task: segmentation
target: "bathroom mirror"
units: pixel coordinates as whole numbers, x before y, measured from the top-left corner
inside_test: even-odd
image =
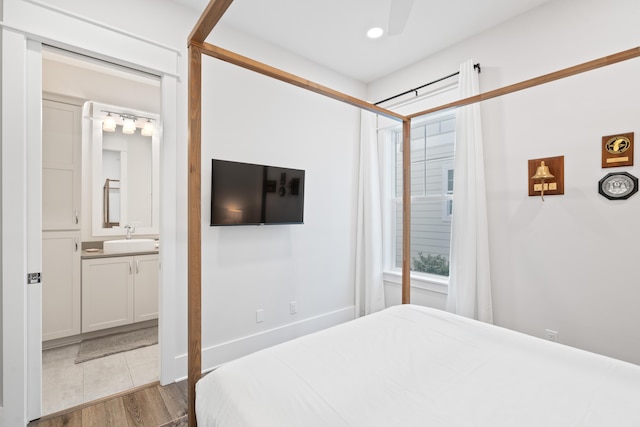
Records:
[[[159,139],[158,116],[154,114],[95,102],[90,102],[84,107],[89,116],[91,145],[92,171],[92,236],[115,236],[126,235],[125,225],[134,226],[136,235],[153,235],[159,233]],[[103,123],[108,115],[113,119],[112,131],[103,130]],[[124,132],[126,125],[131,127]],[[147,129],[142,132],[146,123]]]

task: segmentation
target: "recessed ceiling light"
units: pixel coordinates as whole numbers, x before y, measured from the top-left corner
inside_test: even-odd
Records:
[[[373,27],[375,28],[372,28],[367,31],[367,35],[368,37],[373,39],[378,38],[382,36],[384,32],[382,28],[378,27]]]

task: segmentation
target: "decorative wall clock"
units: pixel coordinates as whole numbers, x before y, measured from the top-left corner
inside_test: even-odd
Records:
[[[602,167],[606,168],[624,166],[632,166],[633,162],[634,146],[633,142],[634,138],[634,132],[605,136],[602,137]]]
[[[638,192],[638,178],[626,172],[619,172],[617,173],[609,173],[599,181],[599,193],[610,200],[622,200],[627,199],[637,192]]]

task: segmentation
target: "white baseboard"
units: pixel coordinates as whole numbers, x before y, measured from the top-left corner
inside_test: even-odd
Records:
[[[345,308],[310,318],[262,332],[202,349],[202,371],[207,372],[227,362],[262,349],[302,336],[314,332],[349,321],[354,319],[355,306]],[[176,357],[177,381],[187,377],[187,354]]]

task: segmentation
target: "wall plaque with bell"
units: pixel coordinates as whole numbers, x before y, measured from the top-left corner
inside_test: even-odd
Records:
[[[529,196],[538,196],[543,198],[548,195],[560,195],[564,194],[564,156],[534,159],[528,161],[528,172]]]

